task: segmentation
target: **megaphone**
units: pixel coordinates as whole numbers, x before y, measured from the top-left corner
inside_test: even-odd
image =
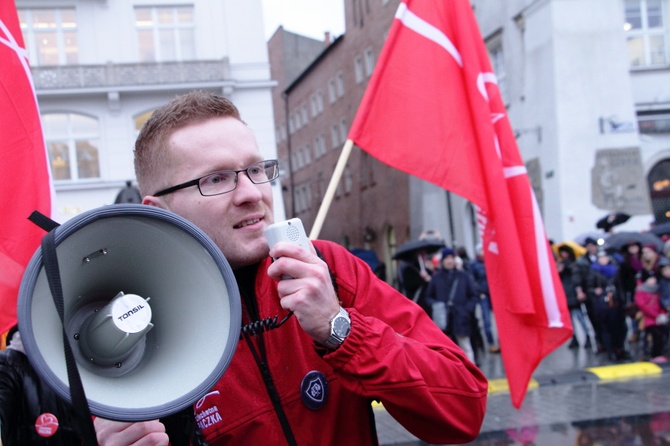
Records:
[[[51,294],[41,248],[36,251],[26,269],[20,286],[17,310],[20,330],[27,356],[40,377],[66,401],[72,402],[64,351],[63,328],[71,346],[91,414],[119,421],[140,421],[164,417],[175,413],[202,398],[219,380],[232,359],[240,336],[241,306],[239,291],[231,268],[220,250],[208,236],[193,224],[174,213],[154,207],[136,204],[114,204],[83,213],[55,228],[54,242],[62,286],[63,304],[62,321]]]

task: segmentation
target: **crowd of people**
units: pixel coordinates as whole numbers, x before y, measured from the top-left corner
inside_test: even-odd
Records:
[[[670,240],[661,251],[655,244],[644,244],[632,240],[617,250],[604,250],[594,238],[586,238],[578,253],[570,244],[555,245],[557,269],[562,283],[575,332],[567,347],[571,349],[583,348],[606,357],[610,361],[650,360],[656,362],[665,362],[670,351],[670,326],[668,322],[670,309]],[[477,245],[475,259],[470,259],[465,249],[447,247],[435,252],[419,251],[415,262],[400,261],[398,271],[399,288],[406,296],[419,303],[445,333],[460,346],[471,360],[477,364],[486,345],[490,353],[500,352],[492,327],[493,315],[482,249]]]
[[[574,327],[580,326],[585,336],[581,347],[605,354],[612,361],[640,360],[667,361],[668,343],[668,312],[670,308],[670,242],[666,242],[664,249],[660,250],[655,244],[643,244],[632,240],[617,250],[604,250],[593,238],[587,238],[584,243],[585,253],[578,256],[570,245],[564,244],[557,245],[557,265],[565,293]],[[580,342],[574,334],[568,348],[580,348]]]

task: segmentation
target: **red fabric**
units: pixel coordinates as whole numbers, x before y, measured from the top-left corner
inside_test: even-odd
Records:
[[[0,208],[2,212],[2,228],[0,235],[0,332],[5,332],[16,323],[16,305],[20,280],[27,264],[38,247],[44,232],[27,219],[35,209],[46,215],[51,216],[51,195],[45,145],[42,133],[40,119],[29,66],[18,21],[17,11],[13,0],[0,2],[0,20],[4,26],[0,27],[0,58],[2,65],[0,72],[0,168]]]
[[[485,251],[485,260],[502,352],[513,404],[518,408],[522,403],[530,377],[542,358],[571,337],[572,329],[564,295],[531,185],[512,132],[470,3],[466,0],[435,1],[429,0],[405,0],[400,6],[349,135],[358,146],[383,162],[458,194],[477,205],[479,228]]]
[[[349,311],[352,321],[352,331],[340,348],[321,357],[311,338],[300,328],[294,316],[281,327],[263,334],[268,367],[298,445],[376,445],[371,400],[378,399],[392,416],[416,436],[431,444],[450,444],[471,441],[478,435],[485,412],[487,389],[486,377],[468,360],[463,351],[439,330],[421,308],[376,277],[364,262],[334,243],[315,241],[334,274],[342,306]],[[258,367],[244,338],[239,343],[231,364],[218,384],[194,406],[196,419],[209,445],[238,444],[282,444],[284,436]],[[271,262],[269,258],[259,266],[255,287],[260,318],[278,315],[280,320],[287,314],[280,305],[275,282],[267,276],[266,271]],[[319,410],[308,409],[300,399],[301,380],[313,369],[324,374],[328,382],[328,398]],[[257,349],[259,340],[253,339]]]
[[[635,291],[634,298],[635,303],[638,305],[640,312],[642,312],[644,320],[644,328],[657,325],[656,318],[661,314],[665,313],[665,311],[660,303],[659,294],[657,289],[653,290],[643,284],[637,287]]]

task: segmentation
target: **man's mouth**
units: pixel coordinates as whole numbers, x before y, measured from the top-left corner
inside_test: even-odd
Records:
[[[241,228],[258,223],[262,219],[258,218],[257,219],[247,220],[239,224],[234,226],[234,229],[238,229]]]

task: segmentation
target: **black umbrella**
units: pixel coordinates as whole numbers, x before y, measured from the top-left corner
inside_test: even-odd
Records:
[[[660,237],[664,236],[665,235],[670,235],[670,222],[664,222],[666,223],[657,224],[648,231]]]
[[[624,223],[630,219],[630,215],[622,212],[613,212],[598,220],[596,224],[596,228],[601,229],[608,231],[613,227],[620,224]]]
[[[618,250],[631,243],[639,243],[642,245],[652,244],[657,248],[658,252],[662,252],[664,242],[659,237],[652,233],[648,232],[638,232],[628,231],[626,232],[620,232],[612,234],[606,239],[604,247],[611,251]]]
[[[412,261],[416,259],[417,255],[421,252],[432,253],[446,246],[442,240],[434,239],[424,239],[422,240],[417,240],[408,242],[402,245],[398,248],[393,256],[393,259],[398,260]]]

